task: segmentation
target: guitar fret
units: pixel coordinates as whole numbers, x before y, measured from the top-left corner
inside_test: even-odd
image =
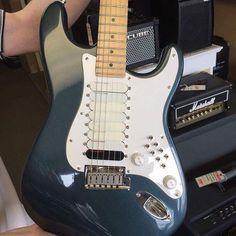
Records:
[[[100,31],[100,34],[110,34],[121,35],[125,35],[126,37],[127,33],[123,32],[119,32],[109,31],[105,32],[107,31]]]
[[[123,40],[118,40],[104,39],[100,39],[99,37],[99,42],[103,42],[108,43],[113,42],[113,43],[117,42],[118,43],[123,43]]]
[[[119,18],[123,18],[127,19],[127,15],[123,15],[111,14],[99,14],[100,16],[107,17],[107,16],[112,17]]]
[[[114,73],[116,74],[112,73],[106,73],[106,74],[99,72],[98,72],[95,74],[99,77],[107,76],[111,77],[120,78],[124,77],[124,73]]]
[[[114,27],[112,26],[121,27],[126,27],[127,29],[127,24],[121,24],[107,23],[101,23],[103,22],[99,23],[101,26],[110,26]]]
[[[100,7],[111,8],[119,8],[126,9],[127,7],[127,5],[123,5],[109,4],[100,4]]]
[[[102,49],[116,50],[126,50],[126,48],[112,47],[104,47],[100,46],[97,48]]]
[[[98,58],[100,56],[112,58],[113,57],[119,57],[117,58],[121,57],[125,57],[125,54],[115,54],[117,55],[111,54],[105,54],[97,53]]]
[[[110,63],[107,65],[112,64],[114,65],[115,64],[123,64],[127,61],[126,60],[122,61],[116,61],[112,62],[107,60],[101,60],[97,59],[96,61],[99,65],[99,63],[104,63],[102,64]]]
[[[124,71],[125,68],[114,68],[112,67],[106,68],[99,66],[97,66],[96,69],[101,69],[103,73],[104,70],[115,70]]]

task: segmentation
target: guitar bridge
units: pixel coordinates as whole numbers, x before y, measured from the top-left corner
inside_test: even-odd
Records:
[[[97,190],[129,190],[130,188],[130,178],[126,177],[125,172],[125,167],[111,166],[85,166],[85,180],[86,178],[85,187],[86,189]]]

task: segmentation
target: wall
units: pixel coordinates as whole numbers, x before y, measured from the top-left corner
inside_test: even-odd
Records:
[[[236,19],[235,21],[236,13],[236,1],[234,0],[215,0],[215,34],[221,36],[223,36],[230,44],[230,66],[229,73],[230,79],[234,80],[236,83]]]

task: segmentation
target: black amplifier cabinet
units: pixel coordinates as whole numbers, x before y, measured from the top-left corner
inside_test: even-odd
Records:
[[[213,69],[213,74],[218,77],[226,79],[228,79],[229,67],[229,61],[230,47],[229,42],[228,42],[222,37],[218,36],[214,36],[213,39],[213,44],[215,44],[223,47],[221,51],[217,53],[216,64],[216,65]]]
[[[186,127],[203,120],[224,112],[229,109],[229,105],[231,90],[231,84],[227,81],[204,72],[200,73],[194,74],[183,77],[181,81],[180,85],[173,98],[169,113],[169,123],[172,130],[177,130]],[[202,90],[190,91],[187,89],[194,85],[206,87]]]
[[[162,48],[171,43],[177,44],[182,50],[185,53],[200,49],[208,46],[212,44],[213,26],[213,0],[157,0],[153,0],[153,14],[159,18],[160,22],[160,44],[161,48]]]
[[[131,69],[151,63],[157,62],[160,56],[159,41],[159,20],[155,18],[137,18],[130,15],[128,24],[127,41],[127,56],[126,60],[127,68]],[[98,21],[99,17],[95,9],[93,12],[85,13],[73,27],[73,34],[74,40],[78,43],[85,45],[94,45],[97,43],[98,29]]]

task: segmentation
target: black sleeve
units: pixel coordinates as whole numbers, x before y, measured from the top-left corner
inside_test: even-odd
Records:
[[[1,9],[0,10],[0,59],[3,59],[3,54],[2,56],[3,50],[3,36],[4,32],[5,18],[5,11]]]

